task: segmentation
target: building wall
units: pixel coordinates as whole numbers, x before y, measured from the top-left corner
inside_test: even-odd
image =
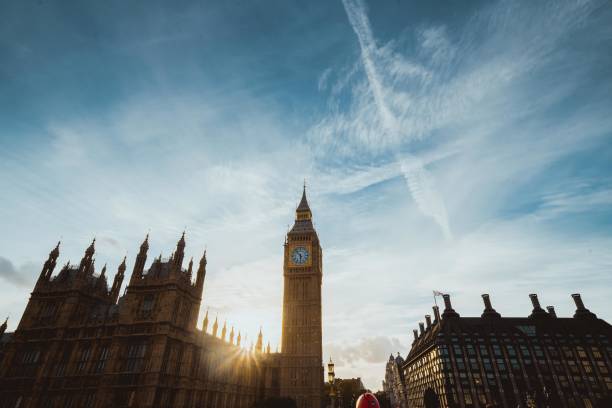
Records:
[[[129,284],[123,296],[115,302],[113,291],[107,287],[104,276],[96,275],[87,255],[78,268],[65,266],[56,277],[41,276],[32,294],[20,323],[11,340],[2,347],[3,358],[0,364],[0,406],[7,407],[175,407],[248,408],[256,401],[274,393],[272,382],[266,389],[265,380],[273,365],[279,366],[278,357],[260,352],[249,352],[196,329],[196,322],[205,271],[205,257],[201,263],[195,282],[191,279],[192,265],[186,271],[173,262],[180,252],[179,248],[168,262],[156,259],[146,274],[140,269],[138,259]],[[147,254],[144,248],[139,256]]]
[[[567,407],[602,407],[611,406],[612,396],[612,326],[596,317],[579,315],[573,318],[558,318],[554,315],[537,314],[526,318],[507,318],[497,317],[465,318],[450,316],[436,322],[417,338],[403,368],[408,392],[408,406],[417,408],[430,406],[451,407],[484,407],[489,406],[506,407],[527,406],[530,402],[538,406]]]

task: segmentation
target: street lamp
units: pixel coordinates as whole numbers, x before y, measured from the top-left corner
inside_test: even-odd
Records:
[[[334,386],[335,379],[334,364],[330,356],[330,360],[328,364],[328,381],[330,386],[330,390],[331,408],[335,408],[335,395],[336,397]]]

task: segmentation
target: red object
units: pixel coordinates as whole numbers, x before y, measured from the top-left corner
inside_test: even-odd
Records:
[[[368,392],[361,395],[358,399],[356,403],[356,408],[381,408],[377,399],[373,394]]]

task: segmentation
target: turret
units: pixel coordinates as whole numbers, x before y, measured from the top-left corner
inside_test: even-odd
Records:
[[[271,350],[270,342],[268,341],[266,348],[266,353],[269,354],[270,354]]]
[[[132,274],[130,280],[130,285],[131,285],[139,281],[142,277],[147,257],[147,252],[149,248],[148,239],[150,234],[147,234],[141,246],[136,258]]]
[[[188,279],[190,283],[192,278],[193,260],[193,257],[191,257],[188,267],[187,274],[187,279]]]
[[[49,256],[43,267],[38,280],[40,282],[45,281],[49,281],[54,269],[56,265],[59,254],[59,250],[60,242],[58,242],[56,246],[49,254]]]
[[[232,344],[233,344],[234,340],[234,328],[232,325],[229,337],[229,343]]]
[[[196,289],[197,293],[201,296],[203,288],[206,272],[207,259],[206,256],[206,249],[200,261],[197,273],[196,284]]]
[[[120,288],[122,284],[124,278],[124,274],[126,269],[126,257],[124,257],[122,262],[119,266],[112,285],[110,293],[110,297],[113,303],[116,303],[118,299]]]
[[[213,326],[212,335],[213,337],[217,337],[218,325],[218,319],[216,316],[215,319]]]
[[[91,244],[86,250],[84,255],[80,263],[77,274],[77,280],[84,280],[87,275],[93,273],[93,265],[94,261],[93,256],[95,252],[95,237]]]
[[[239,347],[240,347],[241,343],[241,335],[240,330],[238,333],[236,345]]]
[[[177,244],[177,247],[175,252],[173,256],[174,267],[175,271],[180,272],[181,272],[182,265],[184,256],[185,240],[185,232],[183,231],[182,235]]]
[[[225,341],[227,330],[226,325],[226,321],[224,321],[224,324],[222,328],[221,335],[221,340],[224,341]]]
[[[204,317],[203,322],[202,329],[203,333],[206,333],[207,331],[208,326],[209,322],[208,314],[208,310],[207,310]]]
[[[263,350],[263,336],[261,327],[258,335],[257,342],[255,347],[256,351],[261,353]]]

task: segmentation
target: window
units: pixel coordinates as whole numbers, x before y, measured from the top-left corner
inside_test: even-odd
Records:
[[[133,344],[129,346],[129,347],[125,364],[125,371],[132,372],[138,372],[142,370],[143,366],[144,358],[147,348],[146,344]]]
[[[146,295],[145,295],[141,305],[141,309],[140,312],[142,317],[150,317],[152,313],[154,304],[154,297],[152,294],[148,294]]]
[[[108,359],[110,351],[108,346],[103,346],[100,350],[98,355],[98,359],[94,362],[92,369],[93,374],[94,373],[100,373],[104,371],[105,365]]]
[[[82,348],[75,366],[75,373],[81,373],[85,368],[89,359],[91,353],[91,349],[89,345],[84,345]]]

